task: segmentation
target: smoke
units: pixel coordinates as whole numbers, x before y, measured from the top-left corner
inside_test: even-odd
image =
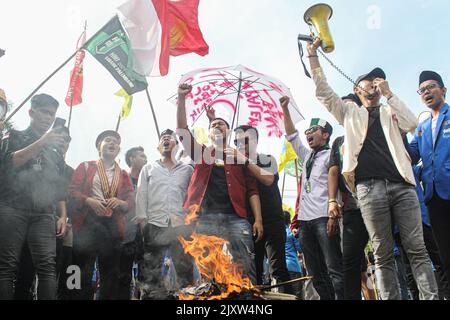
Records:
[[[24,198],[19,205],[31,204],[33,211],[44,211],[49,214],[48,209],[55,205],[57,201],[65,200],[67,193],[67,182],[63,174],[65,167],[62,155],[55,150],[46,147],[37,157],[32,159],[30,163],[23,167],[8,173],[12,193],[18,197]]]

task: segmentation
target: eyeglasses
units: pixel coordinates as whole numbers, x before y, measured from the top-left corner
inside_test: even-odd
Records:
[[[306,130],[305,131],[305,135],[311,134],[315,132],[321,128],[320,126],[314,126]]]
[[[433,84],[430,84],[422,88],[421,88],[418,90],[417,91],[418,94],[421,95],[428,91],[430,91],[436,88],[437,87],[441,88],[442,87],[435,83],[431,83]]]

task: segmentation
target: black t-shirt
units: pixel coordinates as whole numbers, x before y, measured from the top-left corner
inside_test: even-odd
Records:
[[[132,176],[131,175],[130,173],[131,183],[132,181],[133,190],[137,190],[138,178],[136,178]]]
[[[70,198],[68,189],[71,182],[74,171],[74,169],[66,164],[63,170],[62,171],[62,179],[59,180],[59,192],[60,194],[56,198],[61,199],[65,197],[66,201],[67,214],[70,220],[72,217],[72,215],[75,204]]]
[[[369,126],[366,139],[358,158],[358,164],[356,170],[356,183],[373,178],[380,179],[386,179],[392,182],[403,182],[405,181],[398,171],[388,147],[387,141],[381,126],[379,107],[371,107],[367,109],[369,113]]]
[[[335,139],[332,145],[330,156],[329,168],[333,167],[334,166],[338,166],[339,173],[343,172],[342,171],[343,154],[341,149],[343,145],[344,141],[344,136],[340,136]],[[338,183],[338,187],[339,191],[343,192],[347,192],[347,189],[344,180],[343,176],[340,173]]]
[[[339,136],[341,137],[336,138],[333,143],[330,155],[330,159],[329,168],[334,166],[338,166],[339,173],[338,184],[338,188],[342,195],[342,199],[344,203],[344,211],[350,210],[354,210],[358,209],[357,201],[356,200],[346,186],[344,178],[342,174],[343,152],[342,148],[344,141],[344,136]]]
[[[279,177],[277,170],[277,164],[275,158],[269,155],[259,154],[257,158],[257,165],[265,170],[274,174],[274,182],[269,186],[264,185],[258,181],[257,183],[259,191],[261,206],[261,213],[264,225],[275,223],[284,223],[284,216],[282,206],[282,200],[280,192],[278,185]],[[253,214],[251,214],[250,221],[254,220]],[[253,212],[250,209],[249,212]]]
[[[232,214],[236,214],[232,204],[228,191],[228,187],[225,174],[225,170],[224,166],[220,166],[214,165],[210,176],[208,184],[203,201],[202,200],[201,210],[202,214],[212,214],[217,213]]]
[[[13,130],[4,136],[2,140],[0,154],[1,160],[0,175],[1,179],[0,188],[0,202],[6,205],[14,208],[43,213],[52,213],[55,205],[57,201],[66,200],[67,194],[67,188],[61,190],[62,186],[67,186],[67,179],[64,178],[64,171],[66,166],[63,156],[55,149],[48,147],[43,148],[39,153],[22,166],[17,168],[13,168],[12,163],[13,152],[23,149],[38,140],[40,138],[29,128],[23,131],[19,131]]]

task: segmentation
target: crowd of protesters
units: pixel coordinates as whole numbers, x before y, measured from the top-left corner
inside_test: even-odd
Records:
[[[278,166],[273,155],[257,154],[259,135],[257,128],[245,125],[230,129],[229,119],[218,117],[212,108],[207,109],[210,145],[199,144],[187,126],[185,98],[193,88],[187,84],[179,85],[176,128],[163,130],[157,148],[161,158],[148,164],[143,147],[130,148],[124,155],[129,171],[119,165],[122,138],[118,132],[109,130],[100,133],[92,147],[97,149],[99,158],[80,163],[75,170],[66,164],[65,156],[70,148],[70,133],[67,127],[54,125],[59,102],[47,94],[37,94],[31,100],[29,128],[22,131],[2,129],[0,163],[0,299],[59,299],[63,300],[170,299],[177,290],[194,284],[200,277],[192,256],[184,252],[178,236],[189,237],[192,232],[220,237],[228,242],[227,251],[254,285],[287,283],[276,288],[280,292],[296,295],[302,299],[367,299],[450,299],[450,257],[450,113],[445,98],[447,90],[440,75],[430,70],[420,73],[418,92],[431,116],[420,122],[402,100],[391,91],[383,69],[376,68],[358,78],[351,94],[341,98],[328,84],[317,55],[320,38],[307,46],[317,98],[344,128],[344,136],[332,139],[333,128],[327,121],[314,117],[305,133],[308,146],[304,145],[289,113],[289,97],[283,97],[279,103],[284,115],[286,137],[303,163],[299,186],[298,204],[294,218],[283,210],[282,197],[278,185]],[[195,206],[198,216],[192,225],[185,225],[186,215]],[[312,277],[310,282],[288,282],[306,275]],[[5,108],[7,103],[5,92],[0,89],[0,102]],[[180,152],[190,161],[180,161]]]

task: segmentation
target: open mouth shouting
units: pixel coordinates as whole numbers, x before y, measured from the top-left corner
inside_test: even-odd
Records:
[[[432,94],[428,94],[424,96],[424,100],[427,105],[430,105],[434,103],[434,95]]]

